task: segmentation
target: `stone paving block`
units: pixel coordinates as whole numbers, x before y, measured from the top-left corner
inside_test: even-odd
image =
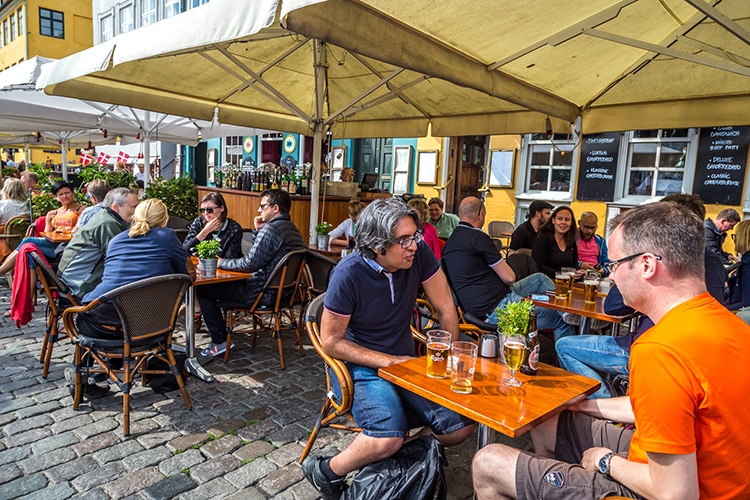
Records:
[[[205,457],[201,454],[199,450],[191,449],[165,460],[159,464],[159,469],[161,473],[168,476],[178,474],[184,469],[189,468],[205,461]]]
[[[137,470],[104,485],[101,487],[113,498],[121,498],[126,497],[144,489],[154,484],[163,479],[163,475],[158,471],[156,467],[149,467],[143,469]]]
[[[47,472],[47,474],[53,482],[58,483],[65,482],[91,471],[100,467],[100,464],[90,456],[85,456],[51,468]]]
[[[233,418],[219,422],[207,429],[207,432],[216,436],[221,436],[232,431],[235,431],[245,426],[245,422],[239,418]]]
[[[267,475],[278,469],[272,462],[264,458],[259,458],[225,475],[224,478],[239,489],[243,489],[253,485]]]
[[[60,484],[49,485],[42,490],[36,491],[27,495],[19,497],[17,500],[63,500],[72,497],[76,492],[74,488],[68,483],[58,483]]]
[[[264,441],[255,441],[240,448],[234,452],[234,456],[235,456],[242,461],[253,460],[259,457],[264,456],[273,451],[275,449],[271,444]]]
[[[190,477],[184,474],[177,474],[165,478],[144,489],[142,495],[148,500],[169,500],[184,492],[191,490],[197,486]]]
[[[95,488],[95,489],[88,491],[83,492],[79,495],[75,496],[76,500],[111,500],[109,495],[101,488]]]
[[[274,496],[283,491],[292,485],[304,479],[305,479],[300,466],[296,464],[290,464],[269,474],[258,483],[258,488],[269,495]]]
[[[47,414],[60,408],[61,404],[57,401],[51,401],[46,403],[38,404],[33,405],[35,406],[30,406],[17,410],[16,413],[20,419],[25,419],[34,416],[34,415]]]
[[[80,415],[89,414],[90,410],[84,406],[80,406],[78,410],[74,410],[71,402],[71,406],[66,406],[50,413],[49,415],[55,422],[59,422],[70,418],[74,418]]]
[[[0,426],[4,426],[14,421],[18,420],[17,414],[13,413],[7,413],[5,414],[0,414]]]
[[[38,415],[36,416],[16,421],[4,426],[2,430],[6,436],[12,435],[33,429],[47,426],[52,423],[52,419],[46,415]]]
[[[81,442],[73,446],[74,451],[76,452],[78,456],[82,456],[93,453],[99,450],[112,445],[120,440],[120,436],[119,436],[113,432],[107,432],[88,438],[83,438]]]
[[[27,387],[34,386],[38,386],[38,381],[34,378],[22,378],[22,379],[7,383],[3,385],[3,391],[13,392]]]
[[[262,420],[257,423],[243,428],[238,431],[238,436],[247,441],[254,441],[265,438],[269,434],[278,430],[279,429],[278,425],[271,421],[267,420]]]
[[[110,404],[111,408],[107,409],[101,406],[92,407],[90,412],[91,418],[95,421],[117,417],[117,416],[122,414],[122,403],[118,396],[117,401],[104,401]],[[101,400],[94,400],[97,401],[103,401]]]
[[[5,440],[6,445],[11,448],[24,445],[38,441],[52,434],[48,428],[38,428],[25,432],[6,437]]]
[[[38,473],[32,475],[24,476],[7,483],[0,485],[0,498],[7,499],[29,494],[29,493],[36,492],[47,486],[48,482],[47,478],[42,474]]]
[[[290,463],[298,461],[304,448],[296,443],[290,443],[279,448],[266,455],[268,459],[280,467]]]
[[[54,401],[58,401],[66,397],[69,397],[69,391],[67,386],[45,391],[41,393],[34,395],[34,399],[38,402],[42,403],[47,402]]]
[[[275,410],[269,406],[263,406],[258,408],[255,408],[243,414],[242,418],[247,424],[251,424],[256,422],[269,416],[274,414]]]
[[[293,485],[282,493],[285,494],[290,494],[294,500],[315,500],[320,498],[320,494],[305,478],[303,480]]]
[[[186,450],[195,445],[202,444],[208,441],[209,437],[208,433],[200,433],[196,434],[189,434],[175,438],[166,443],[166,446],[169,451],[174,452],[180,450]]]
[[[272,420],[282,427],[284,427],[288,425],[299,421],[309,416],[309,412],[308,412],[303,408],[298,408],[294,410],[288,410],[281,412],[275,414],[272,418]]]
[[[36,454],[22,461],[18,462],[18,465],[23,469],[25,474],[29,474],[49,469],[63,463],[68,462],[77,458],[75,452],[70,448],[65,448],[54,449],[53,451],[39,455]]]
[[[230,453],[241,446],[243,440],[239,437],[234,435],[226,435],[218,439],[207,443],[201,446],[200,450],[207,458],[212,458]]]
[[[159,428],[159,424],[152,419],[143,419],[136,421],[131,421],[130,426],[130,433],[133,435],[139,435],[146,434],[150,432]]]
[[[0,466],[0,484],[6,483],[11,481],[23,475],[23,473],[19,466],[13,463]]]
[[[182,494],[177,498],[180,500],[212,500],[216,498],[223,497],[235,492],[237,489],[224,479],[222,478],[217,478],[190,491]]]
[[[78,438],[71,432],[63,432],[65,433],[50,436],[31,444],[32,452],[36,454],[42,454],[62,447],[66,447],[78,442]]]
[[[103,484],[108,483],[124,475],[126,472],[124,468],[120,463],[113,462],[81,475],[71,481],[72,485],[79,491],[85,492]]]
[[[267,434],[266,438],[270,440],[274,446],[282,446],[288,443],[295,442],[307,436],[308,431],[295,424],[293,424]]]
[[[135,454],[143,450],[142,446],[135,440],[128,440],[103,449],[94,453],[93,456],[96,460],[103,464],[121,460],[125,457]]]
[[[240,466],[240,460],[231,455],[223,455],[192,467],[189,473],[190,477],[195,480],[198,484],[203,484],[208,482],[217,477],[223,476],[228,473],[236,469]]]
[[[76,429],[80,427],[86,426],[92,423],[93,421],[89,415],[85,414],[78,414],[71,418],[58,422],[54,423],[51,427],[52,432],[56,434]]]
[[[252,487],[237,492],[226,497],[225,496],[225,500],[265,500],[266,496],[254,487]]]
[[[97,421],[95,414],[97,412],[93,412],[89,415],[94,421],[93,423],[82,428],[79,428],[74,431],[81,439],[85,439],[117,428],[121,425],[111,416]]]
[[[29,456],[31,453],[30,449],[23,447],[15,447],[0,451],[0,465],[4,465],[8,463],[11,463],[19,461]]]
[[[149,449],[164,445],[174,439],[182,435],[177,431],[166,430],[160,429],[162,430],[150,432],[148,434],[139,436],[135,439],[146,449]]]
[[[131,472],[143,468],[158,464],[162,461],[167,459],[172,456],[166,448],[162,447],[158,447],[142,451],[123,458],[122,462],[126,469]]]

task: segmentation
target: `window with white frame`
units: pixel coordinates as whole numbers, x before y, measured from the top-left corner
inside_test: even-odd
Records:
[[[101,18],[100,21],[100,36],[101,42],[105,42],[111,39],[114,35],[114,21],[112,15],[108,15]]]
[[[191,7],[194,8],[204,4],[209,3],[210,0],[191,0]]]
[[[157,22],[157,0],[140,0],[141,26],[148,25]]]
[[[132,5],[128,5],[119,9],[120,33],[124,33],[130,31],[134,29],[134,16],[133,11],[134,7]]]
[[[164,19],[169,18],[180,13],[181,12],[180,7],[180,0],[165,0],[164,5]]]
[[[20,36],[24,34],[23,12],[23,8],[22,7],[17,10],[18,35]]]
[[[41,35],[64,39],[64,14],[61,12],[39,7],[40,33]]]
[[[9,38],[8,21],[6,18],[3,22],[2,44],[6,46],[9,42]]]
[[[530,137],[528,155],[529,160],[524,192],[541,192],[545,191],[564,192],[570,192],[573,163],[575,155],[571,154],[576,144],[566,136],[555,134],[551,140],[547,139],[545,134],[534,134]]]
[[[9,18],[10,20],[10,41],[14,41],[16,38],[16,28],[15,15],[11,14]]]
[[[685,166],[690,147],[694,141],[694,132],[688,129],[667,129],[662,130],[637,130],[629,133],[628,154],[628,163],[623,196],[663,196],[681,193],[685,174]]]
[[[225,138],[225,146],[224,163],[229,163],[236,166],[240,166],[242,161],[243,141],[243,136],[229,136]]]

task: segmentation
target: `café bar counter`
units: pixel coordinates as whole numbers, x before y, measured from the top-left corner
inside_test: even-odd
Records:
[[[260,192],[251,192],[202,186],[198,186],[198,200],[210,192],[219,192],[224,197],[228,211],[228,216],[236,221],[244,228],[254,228],[253,219],[257,216],[260,203]],[[309,234],[311,195],[291,195],[292,205],[290,214],[291,218],[303,236]],[[350,198],[326,195],[325,200],[325,208],[322,219],[336,226],[348,217],[348,205]],[[392,197],[391,193],[360,193],[358,196],[363,203],[367,204],[375,199]]]

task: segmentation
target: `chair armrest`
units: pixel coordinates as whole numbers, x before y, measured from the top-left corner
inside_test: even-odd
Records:
[[[69,307],[63,311],[62,319],[66,330],[71,338],[76,338],[78,334],[74,319],[75,315],[92,310],[99,306],[101,303],[97,298],[95,300],[85,305]]]

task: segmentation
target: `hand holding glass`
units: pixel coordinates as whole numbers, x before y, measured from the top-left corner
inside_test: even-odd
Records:
[[[504,353],[506,364],[510,372],[510,377],[503,380],[504,384],[514,387],[519,387],[523,383],[515,378],[515,374],[522,364],[526,353],[526,341],[524,336],[519,334],[507,335],[504,342]]]

